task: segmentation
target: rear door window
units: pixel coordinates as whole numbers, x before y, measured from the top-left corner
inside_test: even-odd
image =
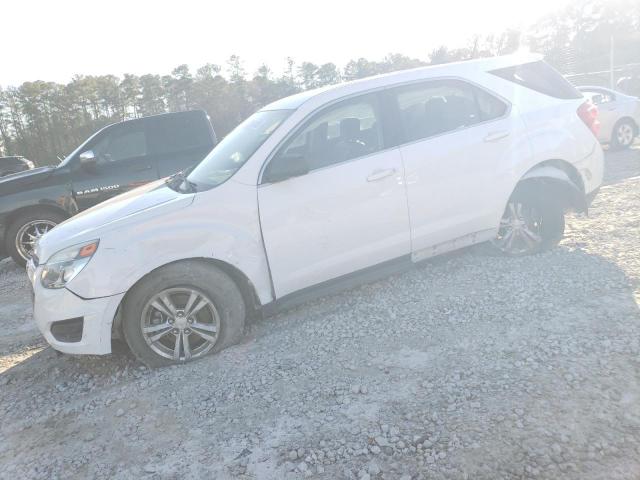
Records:
[[[537,61],[491,71],[490,73],[504,79],[558,99],[578,99],[582,97],[581,93],[572,85],[558,72],[544,61]]]
[[[169,154],[206,147],[210,149],[214,147],[208,120],[204,114],[200,112],[189,112],[182,114],[174,114],[162,115],[155,117],[150,117],[146,120],[147,128],[150,138],[150,146],[154,154]]]
[[[445,80],[432,80],[416,84],[398,87],[390,90],[390,101],[399,118],[400,132],[394,132],[398,143],[407,143],[432,137],[475,125],[479,123],[500,118],[507,114],[509,107],[507,103],[488,92],[476,86],[460,80],[452,79]]]
[[[405,143],[427,138],[473,125],[483,120],[477,104],[474,91],[471,86],[463,82],[455,80],[443,80],[441,81],[433,81],[396,88],[393,92],[402,128],[401,141]]]

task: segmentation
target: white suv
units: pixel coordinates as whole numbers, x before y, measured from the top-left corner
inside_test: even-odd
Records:
[[[585,211],[603,179],[603,153],[593,131],[597,126],[596,110],[563,78],[536,55],[502,57],[402,71],[295,95],[266,106],[238,126],[192,172],[150,184],[108,201],[69,220],[42,237],[28,268],[35,294],[35,318],[45,338],[56,349],[67,353],[108,354],[114,335],[123,335],[134,354],[147,365],[156,366],[187,361],[230,346],[241,338],[246,317],[258,309],[270,309],[327,289],[343,286],[449,251],[488,240],[507,255],[522,255],[550,248],[563,236],[565,209]]]

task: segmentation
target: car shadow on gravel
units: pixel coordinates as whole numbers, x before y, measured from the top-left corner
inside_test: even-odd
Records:
[[[371,291],[384,292],[386,298],[393,301],[396,297],[401,304],[408,298],[423,294],[425,284],[429,285],[428,292],[436,299],[446,299],[452,294],[457,302],[465,293],[463,285],[469,284],[469,270],[482,274],[482,269],[489,273],[493,287],[502,288],[500,303],[507,303],[513,300],[512,296],[542,300],[540,293],[549,289],[543,282],[547,274],[556,278],[579,273],[581,269],[600,272],[605,278],[613,278],[617,280],[603,282],[599,274],[592,278],[591,293],[604,294],[617,290],[616,304],[626,306],[628,311],[638,310],[631,283],[617,265],[601,257],[582,250],[583,243],[575,242],[570,247],[562,246],[550,252],[532,256],[506,259],[488,244],[481,244],[442,255],[422,262],[405,271],[371,283],[366,283],[339,293],[328,295],[293,306],[279,313],[251,322],[245,340],[235,349],[246,349],[250,343],[260,340],[260,336],[288,327],[280,323],[314,320],[319,312],[348,312],[348,305],[360,296],[369,297]],[[0,375],[14,377],[46,363],[48,367],[69,367],[77,372],[90,371],[99,365],[105,375],[110,375],[118,368],[134,368],[141,365],[135,358],[124,341],[113,340],[113,354],[103,356],[62,354],[49,347],[38,334],[32,341],[19,344],[13,349],[0,354],[25,356],[25,360],[17,364]],[[517,273],[533,268],[541,258],[549,268],[548,272],[536,276]],[[478,285],[479,289],[472,292],[472,296],[482,295],[482,289],[487,285]],[[215,356],[210,356],[195,363],[214,361]],[[419,287],[411,292],[411,285],[414,281]],[[562,282],[563,287],[572,288],[572,283]],[[587,298],[581,308],[591,303]],[[420,310],[421,314],[429,315],[429,311]],[[572,296],[567,292],[567,301]],[[562,307],[570,306],[568,301]]]

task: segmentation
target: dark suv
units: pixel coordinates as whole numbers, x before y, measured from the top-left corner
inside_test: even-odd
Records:
[[[4,157],[0,157],[0,177],[2,177],[23,171],[33,169],[35,165],[31,161],[21,156],[6,156]]]
[[[0,180],[0,259],[8,255],[21,264],[26,263],[38,238],[59,223],[73,215],[127,190],[189,168],[199,162],[215,146],[216,137],[206,112],[199,110],[165,114],[124,121],[103,128],[87,140],[56,167],[44,167],[22,172]]]

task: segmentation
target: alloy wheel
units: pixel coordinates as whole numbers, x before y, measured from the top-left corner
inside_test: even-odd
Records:
[[[500,227],[497,237],[493,240],[493,244],[502,251],[510,255],[523,255],[537,251],[543,242],[542,229],[542,217],[536,209],[516,201],[511,201],[508,205],[500,223]]]
[[[16,234],[15,243],[15,247],[19,254],[24,260],[28,260],[33,254],[37,242],[43,235],[56,226],[55,222],[48,220],[32,220],[21,227]]]
[[[631,145],[633,141],[634,137],[634,131],[633,126],[628,123],[623,123],[618,126],[616,132],[616,136],[618,144],[625,147]]]
[[[220,331],[220,317],[214,304],[202,291],[189,287],[178,287],[164,290],[150,298],[143,309],[141,319],[141,327],[144,339],[149,347],[160,356],[177,361],[188,361],[205,355],[215,346],[218,340]]]

